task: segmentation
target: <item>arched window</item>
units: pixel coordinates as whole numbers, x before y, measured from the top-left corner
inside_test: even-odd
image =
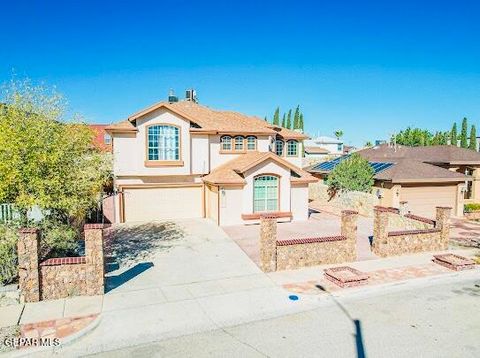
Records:
[[[148,136],[148,160],[157,161],[171,161],[180,160],[180,134],[179,127],[171,125],[150,125],[147,130]]]
[[[244,147],[244,138],[241,136],[236,136],[235,139],[235,150],[238,151],[243,151]]]
[[[283,156],[284,148],[284,142],[281,140],[276,140],[275,143],[275,153],[279,156]]]
[[[289,140],[287,143],[287,156],[298,156],[298,142],[295,140]]]
[[[256,150],[257,148],[257,138],[254,136],[248,136],[247,139],[247,150]]]
[[[229,136],[222,136],[221,139],[221,150],[224,151],[231,151],[232,149],[232,138]]]
[[[279,199],[279,179],[277,176],[269,175],[262,175],[255,178],[254,179],[253,212],[261,212],[278,211]]]

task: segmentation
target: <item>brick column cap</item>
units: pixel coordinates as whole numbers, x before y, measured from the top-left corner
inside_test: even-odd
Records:
[[[342,210],[341,214],[342,213],[344,215],[357,215],[358,213],[358,211],[352,210]]]
[[[452,208],[453,207],[440,206],[435,207],[438,209],[447,209],[451,210]]]
[[[38,232],[38,228],[21,228],[17,231],[21,234],[34,234]]]
[[[106,224],[99,223],[96,223],[92,224],[85,224],[84,226],[84,230],[87,230],[102,229],[106,228],[110,225]]]

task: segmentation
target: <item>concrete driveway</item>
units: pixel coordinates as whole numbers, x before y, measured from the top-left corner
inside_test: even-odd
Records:
[[[290,239],[294,239],[314,237],[335,236],[340,234],[341,220],[339,216],[324,212],[312,214],[308,221],[300,221],[288,223],[279,223],[277,226],[277,240]],[[234,226],[223,227],[224,231],[234,240],[257,265],[259,265],[259,243],[260,225],[240,225]],[[358,260],[365,260],[377,258],[371,252],[370,248],[369,237],[373,235],[373,219],[361,216],[359,215],[357,225],[357,254]]]

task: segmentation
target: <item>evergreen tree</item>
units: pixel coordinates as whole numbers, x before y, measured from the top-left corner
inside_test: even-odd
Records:
[[[292,112],[291,108],[288,112],[286,124],[286,128],[289,129],[293,128],[292,127],[292,125],[291,118]]]
[[[451,145],[457,146],[457,141],[458,137],[457,132],[457,125],[458,124],[454,123],[451,130],[450,135],[450,139]]]
[[[267,123],[268,121],[267,116],[265,116],[264,119]]]
[[[300,116],[300,121],[299,119],[300,124],[300,128],[302,131],[303,133],[304,131],[304,124],[303,113],[301,113]]]
[[[279,125],[279,107],[277,107],[274,113],[273,121],[273,125]]]
[[[300,127],[300,112],[298,104],[295,110],[293,124],[293,129],[299,129]]]
[[[460,146],[463,148],[468,148],[468,142],[467,135],[468,127],[467,118],[463,118],[462,123],[462,127],[460,137]]]
[[[285,128],[286,124],[286,114],[284,113],[283,115],[281,127]]]
[[[470,134],[469,149],[476,151],[477,149],[477,142],[476,133],[476,129],[475,125],[472,125],[471,127]]]

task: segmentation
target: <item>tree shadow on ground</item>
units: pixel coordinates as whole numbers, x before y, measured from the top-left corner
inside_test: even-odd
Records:
[[[153,222],[139,225],[125,225],[113,227],[105,231],[105,254],[110,262],[115,261],[119,267],[132,267],[141,262],[145,263],[150,262],[155,255],[171,248],[176,240],[183,238],[185,235],[183,231],[179,226],[172,222],[167,222],[157,223]]]
[[[144,262],[136,265],[125,271],[119,275],[106,277],[105,292],[108,292],[113,290],[134,278],[154,266],[153,262]]]

